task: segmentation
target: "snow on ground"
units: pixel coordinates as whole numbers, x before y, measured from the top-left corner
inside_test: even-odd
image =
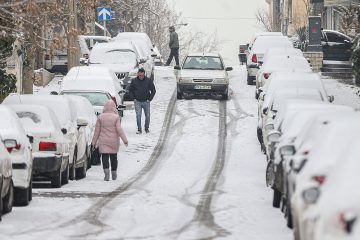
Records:
[[[156,80],[157,94],[151,105],[151,134],[136,135],[135,114],[131,103],[122,121],[123,126],[129,139],[129,148],[122,146],[118,155],[119,159],[118,181],[103,182],[103,174],[101,166],[93,166],[87,173],[86,179],[71,182],[59,189],[50,189],[48,184],[35,184],[33,202],[27,207],[15,207],[12,213],[5,215],[0,225],[0,239],[155,239],[211,239],[288,240],[292,239],[292,232],[286,228],[284,219],[279,210],[272,208],[272,190],[265,186],[265,174],[266,160],[260,149],[256,136],[257,113],[257,103],[254,97],[254,86],[246,86],[246,71],[244,66],[237,66],[231,74],[231,99],[225,103],[214,99],[198,99],[177,101],[174,107],[168,134],[163,149],[157,145],[161,132],[166,112],[175,88],[175,80],[171,68],[159,67],[156,71]],[[324,79],[328,93],[334,95],[337,103],[360,107],[360,101],[355,89],[331,79]],[[59,84],[55,81],[48,86],[38,92],[47,93],[59,88]],[[221,130],[222,115],[226,114],[227,137]],[[222,136],[226,136],[225,152],[219,151]],[[153,162],[150,156],[154,150],[160,154]],[[222,112],[226,104],[226,113]]]

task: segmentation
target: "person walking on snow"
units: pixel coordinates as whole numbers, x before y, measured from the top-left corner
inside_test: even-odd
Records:
[[[130,96],[134,99],[135,112],[136,112],[137,127],[138,129],[137,134],[141,134],[142,132],[141,120],[142,114],[142,110],[144,110],[145,118],[145,132],[149,134],[150,116],[150,103],[153,99],[155,95],[156,91],[153,81],[145,76],[145,70],[141,68],[138,71],[138,76],[132,80],[129,88],[129,92]]]
[[[113,100],[109,100],[105,105],[102,114],[100,114],[97,120],[94,135],[92,141],[92,149],[98,144],[99,148],[102,158],[102,162],[105,176],[104,179],[105,181],[109,181],[110,177],[109,162],[109,158],[111,163],[111,169],[112,179],[116,181],[117,175],[117,168],[118,164],[117,155],[120,145],[120,137],[125,145],[128,146],[128,141],[124,131],[121,126],[121,122],[118,113],[115,102]]]
[[[170,54],[166,64],[166,66],[169,66],[172,61],[173,57],[175,57],[176,66],[177,65],[179,65],[179,44],[178,35],[175,31],[175,27],[174,26],[170,26],[172,27],[169,27],[170,36],[170,40],[169,45],[171,52],[170,50]]]

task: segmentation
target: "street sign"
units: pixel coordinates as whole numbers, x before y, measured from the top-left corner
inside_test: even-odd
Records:
[[[98,7],[98,21],[106,21],[111,20],[111,8],[109,7]]]

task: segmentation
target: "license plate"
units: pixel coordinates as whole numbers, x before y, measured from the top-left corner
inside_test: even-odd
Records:
[[[207,85],[195,85],[194,89],[201,90],[210,90],[211,88],[211,86]]]

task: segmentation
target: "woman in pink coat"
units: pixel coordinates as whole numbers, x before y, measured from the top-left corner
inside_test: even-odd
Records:
[[[128,141],[126,136],[121,126],[120,119],[116,106],[113,100],[109,100],[105,105],[102,114],[98,117],[96,125],[95,131],[92,142],[92,146],[96,146],[98,144],[100,152],[102,156],[102,160],[105,176],[104,180],[108,182],[110,177],[109,164],[109,158],[111,162],[111,167],[112,179],[116,181],[117,175],[117,167],[118,163],[117,158],[117,154],[119,150],[120,142],[120,137],[126,146],[128,146]]]

